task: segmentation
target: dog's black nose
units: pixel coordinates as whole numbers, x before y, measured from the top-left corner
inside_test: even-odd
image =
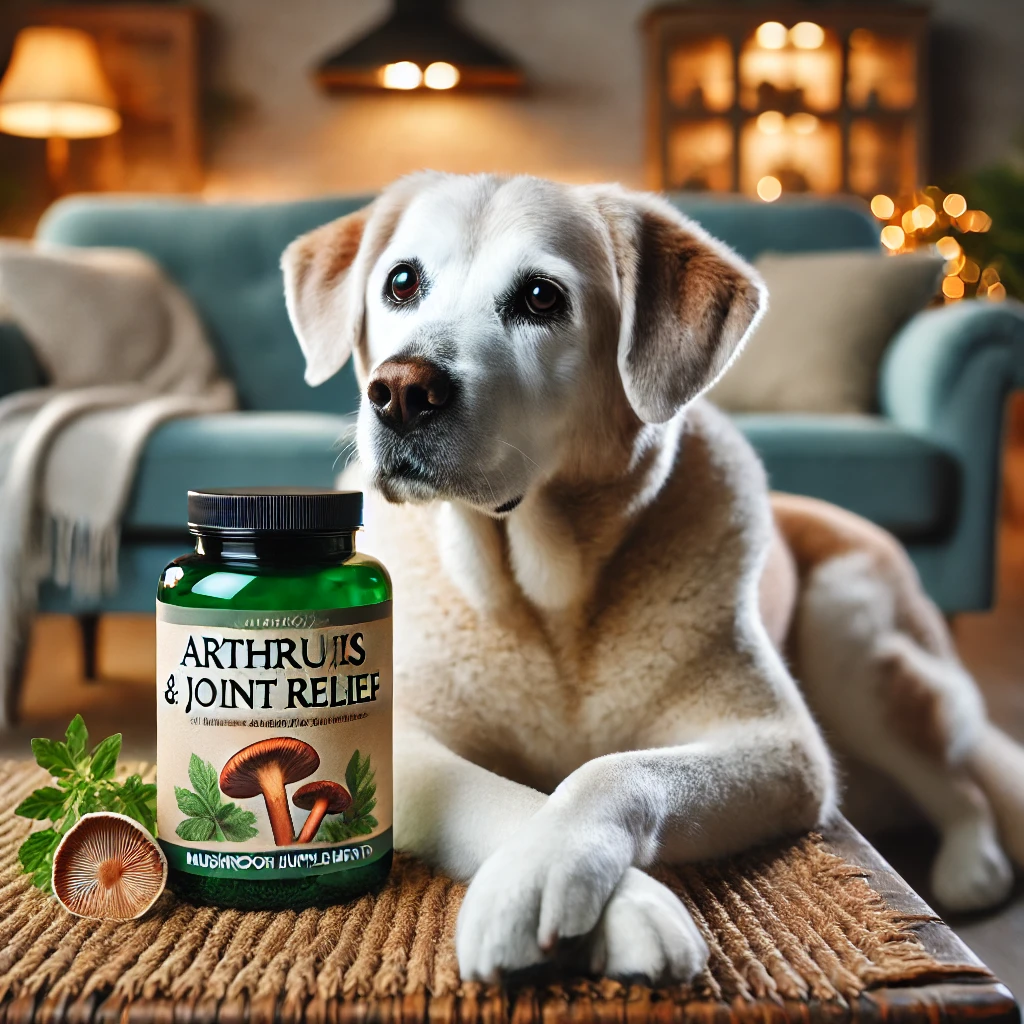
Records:
[[[417,358],[387,360],[378,367],[367,387],[367,397],[380,415],[396,427],[411,428],[426,418],[427,414],[438,411],[451,403],[454,391],[451,379],[445,371],[429,361]]]

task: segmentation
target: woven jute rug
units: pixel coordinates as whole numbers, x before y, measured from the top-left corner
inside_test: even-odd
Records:
[[[328,909],[296,912],[244,912],[191,906],[166,892],[146,918],[130,923],[105,923],[73,918],[20,874],[15,854],[30,825],[10,812],[26,794],[46,781],[44,772],[26,763],[2,761],[0,765],[0,1019],[9,1022],[136,1022],[254,1024],[277,1022],[431,1022],[435,1024],[485,1024],[570,1021],[722,1020],[707,1008],[731,1009],[743,1004],[810,1004],[828,1020],[871,988],[983,973],[978,966],[941,963],[926,952],[913,931],[924,919],[895,913],[867,884],[864,870],[828,852],[814,835],[714,865],[659,872],[687,904],[711,944],[711,964],[693,986],[652,990],[601,979],[546,980],[507,990],[460,983],[454,947],[455,923],[465,888],[402,856],[381,893]]]

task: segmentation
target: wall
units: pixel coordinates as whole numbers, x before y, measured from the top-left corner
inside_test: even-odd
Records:
[[[312,84],[308,72],[319,58],[375,23],[388,7],[384,0],[202,0],[216,27],[214,84],[234,97],[238,112],[213,139],[208,193],[289,196],[335,191],[368,191],[405,172],[425,166],[455,171],[496,170],[530,172],[568,180],[615,179],[634,186],[644,185],[642,14],[653,0],[455,0],[460,18],[519,58],[532,85],[531,95],[519,98],[443,95],[324,96]],[[932,74],[935,115],[931,165],[936,178],[1003,157],[1024,121],[1024,3],[1019,0],[935,0]]]
[[[642,14],[658,0],[452,0],[463,21],[508,50],[524,65],[532,89],[523,97],[398,94],[328,97],[318,91],[308,74],[319,58],[378,22],[388,8],[387,0],[193,0],[209,12],[213,39],[208,64],[220,115],[208,135],[208,195],[287,197],[322,193],[372,191],[401,173],[427,166],[455,171],[492,170],[530,172],[573,181],[611,178],[636,187],[645,185]],[[934,123],[931,151],[932,178],[941,184],[950,174],[1004,158],[1024,125],[1024,0],[935,0],[931,71]],[[38,190],[39,176],[21,171],[42,166],[42,147],[31,141],[0,137],[0,228],[31,224],[46,198]],[[0,0],[0,67],[17,23],[29,19],[37,0]]]
[[[931,79],[933,131],[931,167],[940,181],[943,174],[981,167],[1006,158],[1013,149],[1019,155],[1024,146],[1024,2],[1020,0],[934,0],[931,54]]]
[[[650,0],[461,0],[456,7],[463,21],[510,52],[525,66],[532,92],[521,97],[403,94],[324,96],[313,85],[308,72],[318,59],[375,23],[387,9],[386,0],[290,0],[202,0],[217,25],[214,84],[236,95],[240,111],[217,135],[211,156],[209,194],[297,195],[329,191],[369,191],[402,173],[426,166],[460,172],[490,170],[531,172],[568,180],[617,179],[633,185],[643,185],[642,41],[638,22]]]

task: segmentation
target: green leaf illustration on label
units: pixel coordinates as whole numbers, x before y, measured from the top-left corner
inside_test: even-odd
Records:
[[[352,804],[343,813],[326,817],[315,837],[315,842],[337,842],[372,833],[378,827],[378,821],[371,813],[376,806],[376,786],[369,756],[361,757],[358,748],[353,753],[347,765],[345,775],[347,788],[352,797]]]
[[[174,829],[178,837],[189,842],[243,842],[258,835],[255,813],[240,808],[236,803],[224,801],[220,793],[217,773],[212,764],[201,759],[193,753],[190,758],[188,773],[193,790],[175,786],[174,790],[178,809],[187,817]]]

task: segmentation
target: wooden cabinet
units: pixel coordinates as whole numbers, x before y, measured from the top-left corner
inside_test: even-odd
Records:
[[[909,193],[923,180],[926,142],[926,9],[908,6],[834,5],[747,6],[722,4],[665,7],[652,10],[645,19],[648,69],[648,160],[650,184],[655,188],[745,192],[770,200],[787,193],[848,191],[864,195]]]

